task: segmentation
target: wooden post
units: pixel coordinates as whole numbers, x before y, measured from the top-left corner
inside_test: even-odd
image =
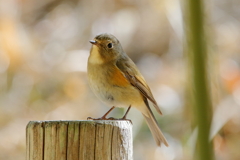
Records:
[[[98,120],[94,121],[90,120],[91,121],[30,121],[26,129],[26,146],[27,151],[26,154],[27,160],[133,160],[132,134],[132,126],[131,122],[127,121],[117,120]]]

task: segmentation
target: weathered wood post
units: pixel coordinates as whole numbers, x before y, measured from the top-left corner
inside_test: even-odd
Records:
[[[27,148],[26,159],[29,160],[133,160],[132,132],[132,126],[131,122],[127,121],[117,120],[97,120],[93,121],[92,120],[88,121],[30,121],[26,129],[26,150]]]

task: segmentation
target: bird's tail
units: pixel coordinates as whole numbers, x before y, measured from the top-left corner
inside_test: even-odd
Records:
[[[159,127],[155,118],[149,106],[148,102],[145,101],[145,103],[148,109],[148,113],[143,114],[144,117],[151,132],[158,146],[161,146],[161,143],[164,143],[166,147],[167,145],[168,147],[168,143],[162,132]]]

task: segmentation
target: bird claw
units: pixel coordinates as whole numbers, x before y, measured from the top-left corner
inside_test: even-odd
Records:
[[[97,118],[87,117],[87,120],[126,120],[130,122],[132,124],[133,124],[131,120],[130,119],[122,118],[117,118],[111,117],[107,118],[105,117]]]
[[[87,120],[107,120],[109,119],[105,117],[97,118],[87,117]]]
[[[107,119],[112,120],[120,120],[118,118],[110,117]]]
[[[132,124],[133,124],[131,120],[129,119],[127,119],[123,117],[124,118],[119,118],[109,117],[108,120],[123,120],[128,121]]]

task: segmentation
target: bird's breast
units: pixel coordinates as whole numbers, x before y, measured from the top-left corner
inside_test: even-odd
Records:
[[[138,90],[130,84],[123,74],[114,64],[96,65],[89,63],[88,66],[88,77],[90,86],[93,91],[97,97],[107,104],[112,105],[121,106],[122,104],[127,107],[128,106],[135,103],[135,101],[139,101],[140,98],[141,100],[141,96]]]

